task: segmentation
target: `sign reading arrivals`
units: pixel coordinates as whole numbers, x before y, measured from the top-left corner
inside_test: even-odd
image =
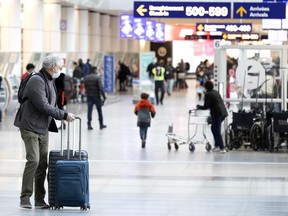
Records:
[[[286,13],[286,4],[282,3],[253,3],[249,2],[251,3],[234,3],[234,7],[233,16],[234,18],[249,19],[285,19]]]
[[[211,2],[207,3],[203,2],[164,2],[158,1],[148,2],[144,2],[134,1],[134,17],[158,18],[160,17],[165,18],[220,18],[222,19],[227,18],[231,18],[230,9],[231,7],[231,3],[221,3]]]

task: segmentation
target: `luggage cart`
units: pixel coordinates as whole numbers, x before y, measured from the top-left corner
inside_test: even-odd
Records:
[[[188,138],[177,135],[173,133],[173,124],[170,124],[168,128],[168,132],[166,135],[168,139],[168,144],[167,142],[168,150],[171,150],[171,143],[174,143],[174,146],[177,151],[179,147],[179,145],[189,144],[189,148],[190,152],[194,152],[195,150],[195,145],[198,144],[205,144],[205,148],[208,153],[212,148],[212,146],[209,142],[206,136],[206,127],[208,123],[208,119],[209,115],[205,114],[204,115],[202,110],[192,109],[193,110],[189,110],[188,123]],[[202,127],[203,140],[196,140],[196,136],[198,129],[198,127]],[[195,130],[193,135],[191,137],[190,132],[190,128],[193,124],[195,126]]]

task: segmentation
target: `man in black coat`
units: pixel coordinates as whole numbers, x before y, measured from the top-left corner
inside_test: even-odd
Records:
[[[101,130],[107,127],[103,122],[102,105],[103,105],[106,98],[102,82],[101,77],[97,75],[97,67],[92,67],[92,72],[85,77],[84,82],[86,90],[87,99],[88,111],[87,116],[88,120],[87,125],[88,123],[88,130],[92,130],[93,128],[91,124],[93,107],[95,104],[98,113],[98,117],[100,128]],[[102,97],[104,99],[101,99],[101,95]]]
[[[224,104],[223,100],[220,95],[217,91],[213,89],[215,87],[214,86],[213,82],[209,80],[205,82],[204,86],[206,90],[206,92],[203,106],[199,105],[196,105],[197,109],[201,109],[203,110],[210,109],[210,112],[212,120],[211,129],[215,142],[215,147],[213,150],[214,152],[218,151],[221,153],[226,153],[226,150],[224,149],[224,145],[221,133],[221,124],[228,114]]]

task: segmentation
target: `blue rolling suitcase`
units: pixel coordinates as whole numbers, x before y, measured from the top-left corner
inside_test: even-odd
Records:
[[[89,165],[88,160],[82,160],[83,155],[83,151],[81,151],[81,119],[77,117],[79,120],[79,151],[72,151],[73,155],[69,156],[71,152],[69,146],[69,135],[70,127],[68,123],[67,154],[67,159],[63,160],[59,160],[56,162],[55,173],[56,173],[55,180],[55,192],[56,196],[55,205],[55,209],[59,209],[65,206],[72,207],[80,207],[81,210],[85,210],[90,209],[89,194]],[[78,153],[81,152],[81,154]]]

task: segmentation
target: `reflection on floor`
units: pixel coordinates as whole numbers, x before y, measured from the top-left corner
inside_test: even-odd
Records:
[[[89,152],[90,172],[90,191],[91,209],[83,213],[87,215],[112,216],[136,216],[140,215],[159,216],[189,216],[193,215],[200,216],[257,216],[288,215],[288,185],[287,181],[288,161],[286,149],[273,153],[259,151],[255,152],[250,149],[233,150],[226,154],[206,152],[204,145],[197,145],[194,153],[189,152],[188,145],[180,145],[178,152],[173,148],[169,151],[167,147],[167,139],[166,135],[169,123],[173,123],[175,133],[184,137],[188,136],[187,128],[188,110],[194,108],[198,102],[193,81],[189,83],[189,90],[175,91],[171,97],[165,96],[164,105],[155,106],[157,113],[148,132],[146,148],[142,150],[139,135],[139,131],[136,125],[136,117],[133,113],[132,94],[128,92],[108,96],[107,104],[103,107],[104,121],[108,128],[99,131],[96,108],[93,113],[93,124],[94,130],[87,130],[86,123],[86,104],[69,104],[68,110],[71,110],[82,118],[82,138],[83,148]],[[36,215],[79,215],[79,208],[65,208],[59,211],[51,210],[24,210],[19,207],[19,197],[22,173],[25,161],[25,149],[17,129],[13,125],[13,116],[5,116],[0,124],[0,203],[1,215],[17,216]],[[60,134],[50,134],[50,149],[60,149]],[[213,144],[209,127],[207,133],[209,141]],[[197,136],[202,136],[201,131]]]

